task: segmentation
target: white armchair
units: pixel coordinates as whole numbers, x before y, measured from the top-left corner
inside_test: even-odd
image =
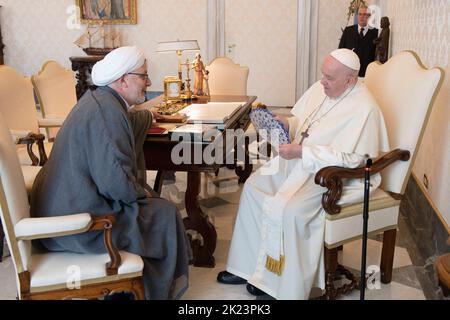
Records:
[[[114,220],[113,215],[95,219],[88,213],[50,218],[30,218],[29,207],[24,179],[16,151],[12,142],[3,117],[0,114],[0,211],[3,228],[16,272],[18,298],[30,300],[84,298],[90,299],[105,296],[115,292],[126,291],[132,292],[137,299],[144,299],[144,291],[142,282],[143,262],[141,257],[124,251],[119,251],[115,248],[111,237]],[[36,252],[31,244],[31,240],[70,235],[103,230],[106,254],[78,254],[66,252]]]
[[[38,74],[30,77],[41,108],[43,119],[41,123],[48,126],[47,133],[47,137],[55,137],[58,130],[57,128],[49,128],[53,126],[61,126],[65,119],[77,102],[76,91],[76,79],[73,71],[64,69],[57,61],[46,61],[43,65]]]
[[[59,125],[41,123],[38,117],[34,99],[33,89],[29,78],[26,78],[19,74],[12,68],[8,66],[0,66],[0,112],[5,120],[7,127],[11,130],[10,134],[15,141],[20,163],[24,165],[43,165],[47,159],[47,155],[51,152],[52,143],[44,143],[45,136],[39,133],[39,128],[54,127]],[[40,160],[35,156],[36,152],[40,155]]]
[[[234,63],[231,59],[224,57],[220,57],[213,60],[206,68],[209,72],[208,78],[209,90],[211,95],[230,95],[243,96],[247,95],[247,82],[249,74],[249,68]]]
[[[249,73],[249,68],[235,63],[230,59],[226,57],[218,57],[211,62],[206,68],[209,72],[208,78],[209,90],[211,95],[218,95],[247,96],[247,89]],[[246,152],[248,152],[248,144],[255,140],[259,143],[259,136],[251,122],[245,130],[246,141],[245,142]],[[262,103],[255,102],[253,107],[261,107]],[[259,149],[257,153],[257,158],[259,158]]]
[[[425,69],[417,55],[412,52],[406,51],[396,55],[384,65],[375,62],[368,66],[365,82],[380,106],[385,120],[392,151],[374,162],[372,174],[382,172],[382,187],[371,196],[369,207],[370,216],[368,229],[370,234],[384,233],[380,267],[381,271],[381,281],[386,284],[391,282],[398,219],[400,203],[408,181],[413,163],[429,118],[434,101],[444,78],[443,71],[437,68],[429,70]],[[356,169],[347,169],[336,167],[327,167],[318,172],[315,179],[316,183],[329,190],[323,195],[322,204],[326,214],[325,237],[324,241],[325,249],[326,291],[324,298],[334,299],[340,294],[349,292],[359,286],[359,280],[337,262],[338,248],[344,244],[362,237],[363,212],[363,203],[357,203],[342,207],[338,203],[342,193],[342,179],[353,178],[364,178],[364,168]],[[351,282],[339,288],[334,285],[336,270],[340,270]]]

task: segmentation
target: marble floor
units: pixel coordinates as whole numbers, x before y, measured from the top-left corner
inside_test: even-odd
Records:
[[[203,211],[207,214],[217,230],[218,238],[215,254],[216,264],[215,268],[204,268],[190,267],[190,285],[182,300],[251,300],[256,298],[247,292],[245,285],[223,285],[216,281],[217,273],[225,269],[227,255],[237,211],[241,192],[243,185],[238,185],[238,179],[234,171],[223,168],[217,177],[211,174],[202,174],[202,184],[200,198],[200,204]],[[393,281],[388,285],[381,284],[380,287],[367,291],[366,300],[422,300],[431,297],[424,292],[424,287],[428,290],[437,290],[431,283],[424,283],[426,277],[419,276],[423,273],[423,267],[414,265],[408,252],[408,241],[403,240],[408,237],[408,232],[400,221],[394,263]],[[10,300],[16,298],[16,285],[13,265],[5,246],[5,257],[0,266],[0,300]],[[184,204],[184,196],[186,188],[186,173],[176,173],[176,182],[168,181],[164,183],[161,196],[175,203],[183,216],[187,216]],[[345,246],[339,257],[341,263],[355,273],[359,275],[361,250],[361,241],[356,241]],[[367,266],[378,266],[381,254],[381,240],[378,236],[369,238],[368,245]],[[341,299],[355,300],[359,299],[359,291],[355,291]],[[155,177],[155,172],[148,172],[148,181],[151,186]],[[257,299],[272,299],[268,295]]]
[[[221,169],[219,176],[204,174],[200,203],[202,208],[216,228],[218,236],[217,247],[215,253],[216,265],[213,269],[191,267],[190,278],[190,287],[182,299],[191,300],[228,300],[255,299],[255,297],[249,294],[244,285],[223,285],[216,281],[217,273],[225,269],[227,255],[239,202],[242,185],[238,184],[237,178],[232,170]],[[424,300],[425,296],[406,248],[397,246],[395,251],[393,281],[388,285],[381,284],[380,288],[366,291],[366,299],[371,300],[381,299],[386,300]],[[361,250],[361,241],[356,241],[345,246],[339,257],[341,263],[354,273],[359,275]],[[186,180],[185,174],[177,173],[176,178],[176,183],[166,184],[163,189],[162,196],[178,203],[179,208],[185,214],[184,206],[180,198],[185,190]],[[378,266],[381,255],[381,242],[375,237],[368,242],[367,266]],[[342,299],[359,300],[359,290],[342,298]],[[272,297],[264,296],[258,299],[269,299]]]

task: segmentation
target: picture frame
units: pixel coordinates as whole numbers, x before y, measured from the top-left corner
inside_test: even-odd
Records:
[[[105,25],[132,24],[137,24],[137,0],[75,0],[77,5],[80,10],[80,15],[81,23],[86,24],[101,24]]]
[[[181,101],[182,99],[182,82],[178,77],[174,76],[169,76],[164,78],[164,97],[166,101]]]

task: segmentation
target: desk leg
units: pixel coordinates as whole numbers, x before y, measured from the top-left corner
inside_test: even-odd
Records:
[[[194,266],[199,267],[206,267],[213,268],[215,265],[215,260],[213,256],[216,246],[217,238],[217,234],[214,226],[208,221],[208,217],[201,210],[198,201],[198,196],[200,192],[200,185],[201,179],[200,172],[188,172],[188,181],[185,200],[188,217],[184,219],[185,230],[194,230],[200,235],[201,239],[190,239],[194,257]]]
[[[158,170],[157,173],[154,184],[154,188],[153,188],[155,192],[159,195],[161,195],[162,186],[164,179],[164,171],[160,170]]]
[[[239,177],[239,183],[245,183],[248,178],[251,174],[253,170],[253,165],[250,160],[249,149],[249,138],[247,135],[245,138],[245,148],[244,152],[245,156],[244,167],[239,166],[238,167],[236,163],[235,171],[236,173]],[[235,158],[236,160],[236,155],[237,153],[235,150]]]

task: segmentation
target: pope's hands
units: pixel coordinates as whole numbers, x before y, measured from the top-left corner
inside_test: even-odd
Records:
[[[302,158],[302,146],[297,144],[288,144],[284,145],[280,145],[279,148],[279,155],[283,158],[287,160],[297,159]]]

